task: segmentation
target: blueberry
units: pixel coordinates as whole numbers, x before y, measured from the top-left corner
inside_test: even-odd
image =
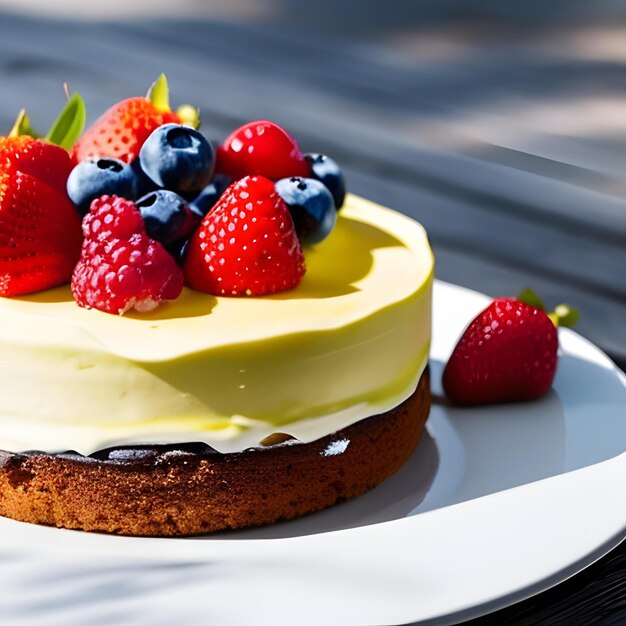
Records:
[[[323,183],[330,191],[335,202],[336,209],[339,210],[343,205],[346,193],[345,181],[342,173],[336,161],[325,155],[317,153],[309,153],[304,156],[311,166],[312,176]]]
[[[180,245],[177,250],[174,250],[174,257],[177,262],[179,266],[184,267],[186,256],[190,241],[189,239],[182,241]]]
[[[137,158],[131,163],[131,167],[135,175],[137,183],[137,198],[141,198],[151,192],[161,188],[153,182],[142,170],[139,158]]]
[[[226,189],[233,181],[231,177],[224,174],[217,173],[214,177],[211,183],[210,182],[190,204],[191,210],[203,217],[211,210]]]
[[[158,190],[148,194],[135,202],[142,215],[147,233],[150,238],[160,242],[171,252],[175,254],[184,241],[188,239],[199,223],[200,219],[196,214],[192,212],[187,203],[182,197],[171,191],[165,190]]]
[[[67,181],[67,192],[70,198],[82,216],[89,212],[90,205],[93,200],[103,195],[115,195],[133,200],[137,197],[137,179],[132,167],[118,159],[110,158],[101,158],[99,159],[90,159],[80,162],[71,172]]]
[[[141,169],[159,187],[176,192],[189,198],[193,198],[210,182],[215,163],[215,154],[211,145],[203,135],[194,129],[176,124],[166,124],[153,131],[141,148],[139,156]]]
[[[289,208],[299,238],[302,243],[312,244],[319,243],[329,235],[335,225],[337,213],[332,195],[323,183],[315,179],[298,177],[292,177],[279,180],[275,185],[276,190]]]

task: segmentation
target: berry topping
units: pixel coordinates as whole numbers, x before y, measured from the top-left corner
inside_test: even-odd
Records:
[[[67,150],[71,149],[82,132],[86,121],[86,108],[83,100],[79,93],[70,94],[67,84],[64,84],[67,101],[48,132],[43,138],[45,143],[52,144]],[[9,138],[15,138],[26,136],[33,138],[41,137],[31,126],[30,119],[25,109],[21,109],[9,133]]]
[[[181,120],[178,115],[170,110],[168,100],[168,90],[165,78],[162,74],[154,84],[146,97],[135,97],[124,100],[111,107],[93,124],[85,132],[75,144],[71,152],[73,162],[78,163],[89,158],[111,157],[120,159],[127,163],[132,163],[139,154],[140,148],[152,132],[160,126],[170,123],[178,124]]]
[[[190,237],[200,221],[200,216],[193,212],[185,200],[174,192],[166,190],[160,190],[149,193],[135,203],[144,221],[146,233],[153,239],[160,242],[167,248],[177,243],[181,244]]]
[[[53,287],[69,281],[75,264],[78,259],[82,240],[79,216],[65,193],[60,193],[40,180],[11,166],[3,165],[0,169],[0,296],[15,296],[34,292]]]
[[[135,177],[137,188],[137,198],[140,198],[149,193],[158,190],[160,187],[153,182],[143,171],[140,164],[139,158],[136,158],[130,165]]]
[[[216,174],[213,179],[190,204],[190,208],[201,217],[204,217],[213,207],[227,188],[233,181],[229,176],[221,174]]]
[[[334,200],[336,209],[339,210],[343,205],[345,199],[346,191],[345,183],[343,175],[336,161],[325,155],[316,153],[308,153],[304,155],[311,168],[311,172],[310,176],[322,182],[328,189],[332,195]]]
[[[141,168],[156,185],[193,198],[210,182],[215,163],[215,156],[212,146],[202,134],[196,130],[177,124],[166,124],[153,131],[142,146],[139,157]]]
[[[78,304],[86,308],[95,308],[108,313],[123,314],[133,308],[139,311],[153,310],[162,301],[175,299],[180,295],[183,285],[183,274],[174,260],[161,244],[149,238],[145,231],[141,214],[133,202],[116,196],[104,196],[93,201],[90,212],[83,220],[84,240],[80,259],[72,275],[72,292]]]
[[[335,225],[337,213],[332,195],[323,183],[311,178],[292,177],[279,180],[276,184],[276,191],[287,205],[292,217],[298,237],[302,243],[313,244],[321,242],[329,235]]]
[[[102,158],[98,159],[89,159],[78,164],[71,172],[67,181],[67,193],[82,217],[87,213],[93,200],[103,195],[115,195],[129,199],[136,199],[138,191],[138,183],[135,172],[131,166],[118,159],[110,158]]]
[[[218,151],[217,171],[230,175],[234,179],[240,179],[248,175],[259,175],[274,180],[294,176],[310,176],[310,166],[305,160],[294,138],[273,122],[265,121],[256,121],[247,124],[234,131],[225,141]]]
[[[465,405],[486,404],[536,399],[546,393],[551,386],[555,375],[557,360],[558,336],[554,322],[540,307],[531,305],[514,298],[500,298],[495,300],[471,322],[458,342],[444,370],[443,385],[447,396],[454,403]],[[561,304],[561,310],[567,309],[567,315],[562,318],[568,326],[576,320],[573,311]]]
[[[187,248],[184,268],[187,281],[194,289],[217,295],[248,296],[257,296],[295,288],[306,271],[301,248],[287,207],[275,190],[274,183],[262,176],[245,178],[230,186],[222,196],[212,211],[206,216],[190,241]]]
[[[72,169],[72,163],[68,153],[65,149],[42,140],[35,139],[26,135],[22,136],[0,137],[0,170],[9,172],[18,170],[39,180],[64,196],[66,195],[66,181]]]

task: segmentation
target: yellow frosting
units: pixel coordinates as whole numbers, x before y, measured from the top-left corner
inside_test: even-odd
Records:
[[[0,300],[0,449],[60,451],[71,449],[87,454],[108,446],[126,443],[204,441],[224,452],[257,445],[263,437],[280,429],[307,442],[398,404],[413,391],[427,363],[430,338],[433,259],[424,229],[410,218],[350,195],[332,234],[322,244],[305,250],[307,273],[297,290],[260,298],[213,297],[186,289],[178,300],[147,314],[130,314],[120,317],[77,307],[67,286],[26,297]]]

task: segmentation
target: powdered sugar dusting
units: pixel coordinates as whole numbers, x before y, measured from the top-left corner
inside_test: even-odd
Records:
[[[348,447],[350,440],[348,439],[341,439],[331,442],[320,454],[325,457],[340,455],[344,453]]]

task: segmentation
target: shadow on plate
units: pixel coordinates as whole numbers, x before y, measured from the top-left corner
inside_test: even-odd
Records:
[[[539,401],[471,408],[457,408],[450,405],[440,396],[435,400],[428,426],[436,442],[441,460],[440,469],[428,495],[414,513],[419,513],[447,506],[573,471],[608,460],[626,451],[626,392],[619,378],[598,363],[564,353],[560,358],[558,375],[553,389]],[[434,393],[440,391],[440,380],[443,364],[439,361],[431,361]]]

